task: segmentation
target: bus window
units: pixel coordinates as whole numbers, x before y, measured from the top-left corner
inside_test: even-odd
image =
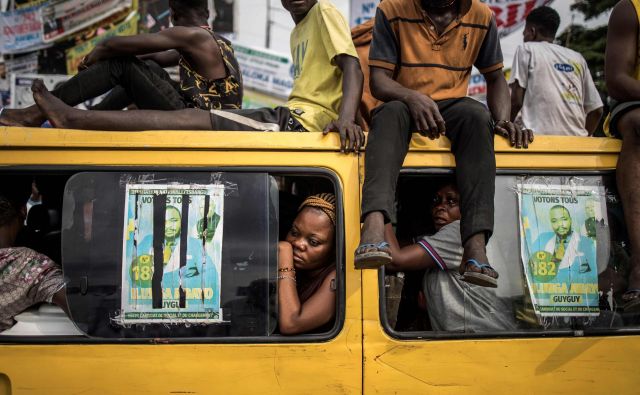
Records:
[[[640,312],[624,311],[621,296],[626,290],[629,251],[621,206],[616,190],[614,174],[556,175],[521,175],[500,173],[496,179],[495,229],[487,248],[488,261],[500,274],[496,289],[469,285],[456,273],[429,267],[425,270],[396,273],[381,270],[380,283],[385,302],[381,307],[382,322],[389,333],[400,338],[490,337],[494,336],[607,334],[625,328],[637,328]],[[435,230],[431,216],[431,197],[441,187],[456,180],[453,176],[406,172],[401,175],[397,195],[397,221],[395,229],[400,245],[414,244],[424,235],[434,234]],[[578,196],[559,198],[551,192],[556,185],[572,186],[579,185],[590,191],[601,191],[601,195],[593,198]],[[520,185],[544,185],[547,191],[535,201],[543,203],[529,206],[521,197],[519,204],[517,191]],[[523,266],[523,247],[537,253],[540,260],[528,259],[528,276]],[[566,229],[550,224],[557,218],[553,213],[564,214]],[[552,240],[560,240],[563,233],[567,235],[560,250]],[[603,204],[594,209],[594,200]]]
[[[0,175],[3,180],[35,178],[42,187],[43,205],[35,209],[19,242],[49,256],[56,256],[63,265],[69,307],[74,324],[93,341],[160,338],[184,342],[262,342],[287,341],[278,331],[277,264],[278,241],[284,239],[302,201],[309,195],[325,192],[336,194],[338,213],[342,212],[337,181],[330,173],[311,170],[303,172],[234,171],[216,172],[127,172],[105,171],[77,172],[30,172]],[[319,341],[337,335],[344,317],[342,279],[337,275],[336,319],[311,332],[313,337],[298,336],[300,340]],[[336,228],[336,243],[341,246],[343,217],[340,213]],[[336,266],[342,267],[342,248],[336,248]]]

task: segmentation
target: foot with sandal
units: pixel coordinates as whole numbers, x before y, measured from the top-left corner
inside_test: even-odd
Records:
[[[364,219],[361,236],[361,243],[355,252],[355,268],[360,269],[376,269],[383,265],[400,270],[425,268],[429,265],[435,266],[439,256],[437,251],[432,251],[427,254],[416,254],[409,251],[407,260],[403,254],[398,255],[399,247],[391,226],[385,223],[383,212],[376,211],[367,214]],[[497,288],[497,282],[498,274],[487,262],[485,235],[483,231],[470,237],[464,244],[461,261],[459,263],[460,280],[473,284],[485,287]],[[454,184],[449,184],[439,190],[432,211],[435,225],[437,230],[457,220],[458,243],[460,247],[459,222],[461,215],[459,205],[459,193]],[[416,256],[423,257],[418,262],[414,261]],[[448,266],[443,263],[441,268]],[[428,246],[423,248],[429,251]],[[394,247],[389,244],[388,239]]]

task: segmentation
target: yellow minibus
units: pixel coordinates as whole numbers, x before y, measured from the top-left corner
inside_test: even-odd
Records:
[[[17,325],[0,335],[0,394],[433,394],[500,394],[525,393],[640,394],[640,377],[635,371],[640,359],[639,316],[622,310],[620,281],[625,282],[626,233],[613,175],[621,142],[604,138],[538,137],[528,150],[512,149],[502,137],[496,137],[496,222],[490,257],[500,271],[497,294],[508,303],[515,325],[500,331],[475,331],[471,325],[452,331],[434,329],[420,300],[421,273],[390,274],[383,270],[354,270],[353,253],[359,242],[360,193],[366,154],[340,154],[338,136],[316,133],[157,132],[110,132],[0,127],[0,183],[24,176],[36,180],[44,197],[39,221],[29,219],[24,243],[63,263],[71,320],[50,306],[37,306],[16,317]],[[133,188],[165,188],[214,185],[224,192],[223,229],[220,255],[219,314],[209,322],[184,320],[156,321],[143,314],[140,322],[129,322],[124,301],[132,292],[123,252],[127,247],[129,191]],[[594,243],[607,246],[607,256],[598,256],[600,304],[592,315],[541,317],[533,310],[522,259],[518,197],[519,187],[530,184],[591,186],[603,193],[608,221]],[[336,245],[336,317],[330,329],[286,337],[277,331],[277,243],[288,226],[302,197],[319,192],[332,192],[337,196]],[[397,194],[397,235],[407,240],[429,230],[429,198],[438,184],[452,177],[455,164],[446,138],[433,141],[415,135],[400,177]]]

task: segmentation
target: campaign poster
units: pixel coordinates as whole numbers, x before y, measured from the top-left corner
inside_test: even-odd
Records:
[[[608,229],[604,188],[600,186],[578,186],[531,184],[518,184],[518,190],[521,250],[521,257],[530,294],[536,314],[541,317],[556,316],[599,316],[598,256],[604,257],[598,253],[597,232]]]
[[[127,184],[123,236],[121,315],[123,324],[151,323],[209,323],[222,321],[222,311],[220,307],[221,289],[221,255],[223,239],[224,185],[193,185]]]
[[[51,42],[60,39],[90,26],[113,15],[132,7],[132,0],[56,0],[46,4],[41,8],[42,24],[42,34],[44,42]]]

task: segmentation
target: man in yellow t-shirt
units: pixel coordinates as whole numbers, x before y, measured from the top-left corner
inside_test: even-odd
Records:
[[[282,0],[283,7],[289,11],[296,25],[291,34],[291,48],[294,65],[294,86],[286,107],[234,110],[216,110],[206,111],[194,109],[161,112],[144,110],[114,113],[106,111],[80,111],[67,106],[48,92],[40,80],[36,80],[32,88],[35,101],[54,127],[93,130],[205,130],[246,131],[308,131],[339,132],[341,141],[341,151],[357,151],[364,145],[364,134],[355,121],[356,114],[362,94],[363,76],[347,22],[337,9],[327,0]]]

